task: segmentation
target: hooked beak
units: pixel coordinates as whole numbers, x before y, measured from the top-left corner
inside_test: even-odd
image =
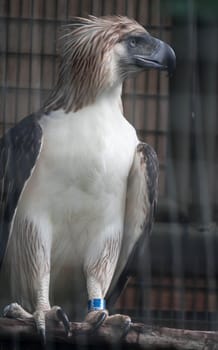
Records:
[[[137,66],[145,69],[147,68],[151,68],[168,71],[169,75],[171,76],[176,66],[176,58],[174,50],[169,45],[162,41],[156,38],[152,38],[152,45],[153,49],[148,53],[148,52],[137,54],[134,55],[135,63]]]

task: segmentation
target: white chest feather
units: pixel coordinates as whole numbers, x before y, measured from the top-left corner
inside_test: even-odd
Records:
[[[41,215],[51,227],[47,230],[52,233],[52,239],[56,260],[61,256],[73,256],[76,260],[84,254],[93,239],[101,245],[104,236],[112,235],[118,232],[122,232],[125,207],[125,200],[127,179],[132,162],[137,142],[135,131],[122,115],[118,108],[103,100],[96,106],[87,107],[75,113],[65,114],[63,110],[54,111],[48,116],[44,116],[40,122],[43,129],[43,144],[42,151],[33,174],[25,190],[19,205],[19,212],[36,222]]]

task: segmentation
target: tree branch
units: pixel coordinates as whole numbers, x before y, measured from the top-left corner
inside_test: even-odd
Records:
[[[54,343],[61,344],[61,349],[67,349],[73,345],[78,344],[83,345],[83,349],[89,349],[90,346],[94,346],[95,349],[102,349],[102,345],[107,349],[116,343],[124,349],[139,350],[167,349],[184,350],[204,350],[202,349],[218,350],[218,332],[213,332],[185,330],[161,327],[152,327],[137,323],[133,323],[130,328],[129,333],[122,338],[122,329],[104,323],[95,333],[88,323],[81,323],[71,322],[71,335],[67,337],[61,325],[48,322],[46,338],[48,343]],[[32,345],[37,344],[37,349],[40,349],[40,344],[41,340],[36,330],[33,320],[29,319],[28,321],[5,318],[0,318],[0,350],[10,349],[10,345],[12,341],[14,342]]]

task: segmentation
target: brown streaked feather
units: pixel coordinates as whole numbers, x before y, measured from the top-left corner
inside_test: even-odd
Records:
[[[56,85],[43,108],[45,112],[62,108],[67,112],[72,111],[76,111],[92,103],[99,94],[109,87],[110,83],[110,76],[111,72],[113,48],[127,34],[133,32],[145,32],[145,29],[134,20],[126,17],[118,16],[110,16],[97,18],[93,16],[89,16],[89,18],[74,17],[72,23],[63,27],[59,48],[60,56],[58,78]]]
[[[10,261],[10,266],[13,271],[11,282],[12,293],[16,300],[24,306],[30,311],[35,309],[37,302],[37,295],[36,291],[40,288],[40,284],[42,276],[48,276],[50,269],[50,253],[41,237],[40,229],[37,224],[33,223],[27,218],[21,219],[16,216],[13,228],[13,239],[9,241],[8,250],[6,256],[6,263]]]
[[[152,228],[157,200],[158,184],[158,160],[155,152],[152,147],[144,143],[140,143],[137,148],[135,156],[128,179],[127,190],[127,197],[125,219],[124,236],[123,234],[122,248],[115,273],[112,282],[111,286],[107,295],[107,304],[110,309],[122,291],[133,271],[132,266],[136,261],[137,257],[143,254],[142,250],[144,249],[146,239],[148,238],[151,232]]]
[[[104,248],[99,257],[95,262],[91,262],[87,267],[87,272],[88,276],[95,276],[95,277],[102,287],[102,292],[103,296],[104,296],[108,288],[114,272],[112,268],[114,266],[116,266],[116,262],[117,262],[120,250],[121,244],[121,235],[122,234],[118,233],[111,238],[106,240],[104,243]]]

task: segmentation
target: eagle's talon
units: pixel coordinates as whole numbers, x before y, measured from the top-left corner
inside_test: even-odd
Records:
[[[47,310],[37,310],[34,314],[34,318],[37,329],[42,339],[44,344],[46,343],[46,321],[49,320],[55,322],[60,322],[62,323],[67,336],[68,337],[71,335],[70,324],[68,317],[62,308],[58,306],[53,306],[51,309]]]
[[[42,344],[44,347],[46,344],[46,333],[45,328],[42,327],[37,330]]]
[[[93,328],[93,332],[97,330],[104,322],[107,317],[107,313],[103,312],[101,312],[98,317],[96,322]]]
[[[12,304],[8,304],[10,305],[5,306],[2,313],[3,314],[3,318],[4,317],[10,318],[11,308],[12,308]]]
[[[46,312],[41,310],[36,310],[33,315],[33,316],[35,323],[36,328],[40,338],[41,342],[45,347],[46,344],[46,322],[45,318],[46,316]]]
[[[62,322],[63,325],[67,336],[69,337],[71,335],[70,326],[70,322],[67,315],[62,308],[58,308],[56,312],[56,316],[59,321]]]
[[[98,311],[92,311],[88,313],[85,319],[85,323],[86,321],[91,327],[90,331],[91,333],[96,331],[104,322],[107,318],[108,314],[107,310],[102,310]]]
[[[123,327],[123,332],[122,337],[125,338],[125,337],[128,333],[131,327],[131,320],[129,321],[124,322]]]

